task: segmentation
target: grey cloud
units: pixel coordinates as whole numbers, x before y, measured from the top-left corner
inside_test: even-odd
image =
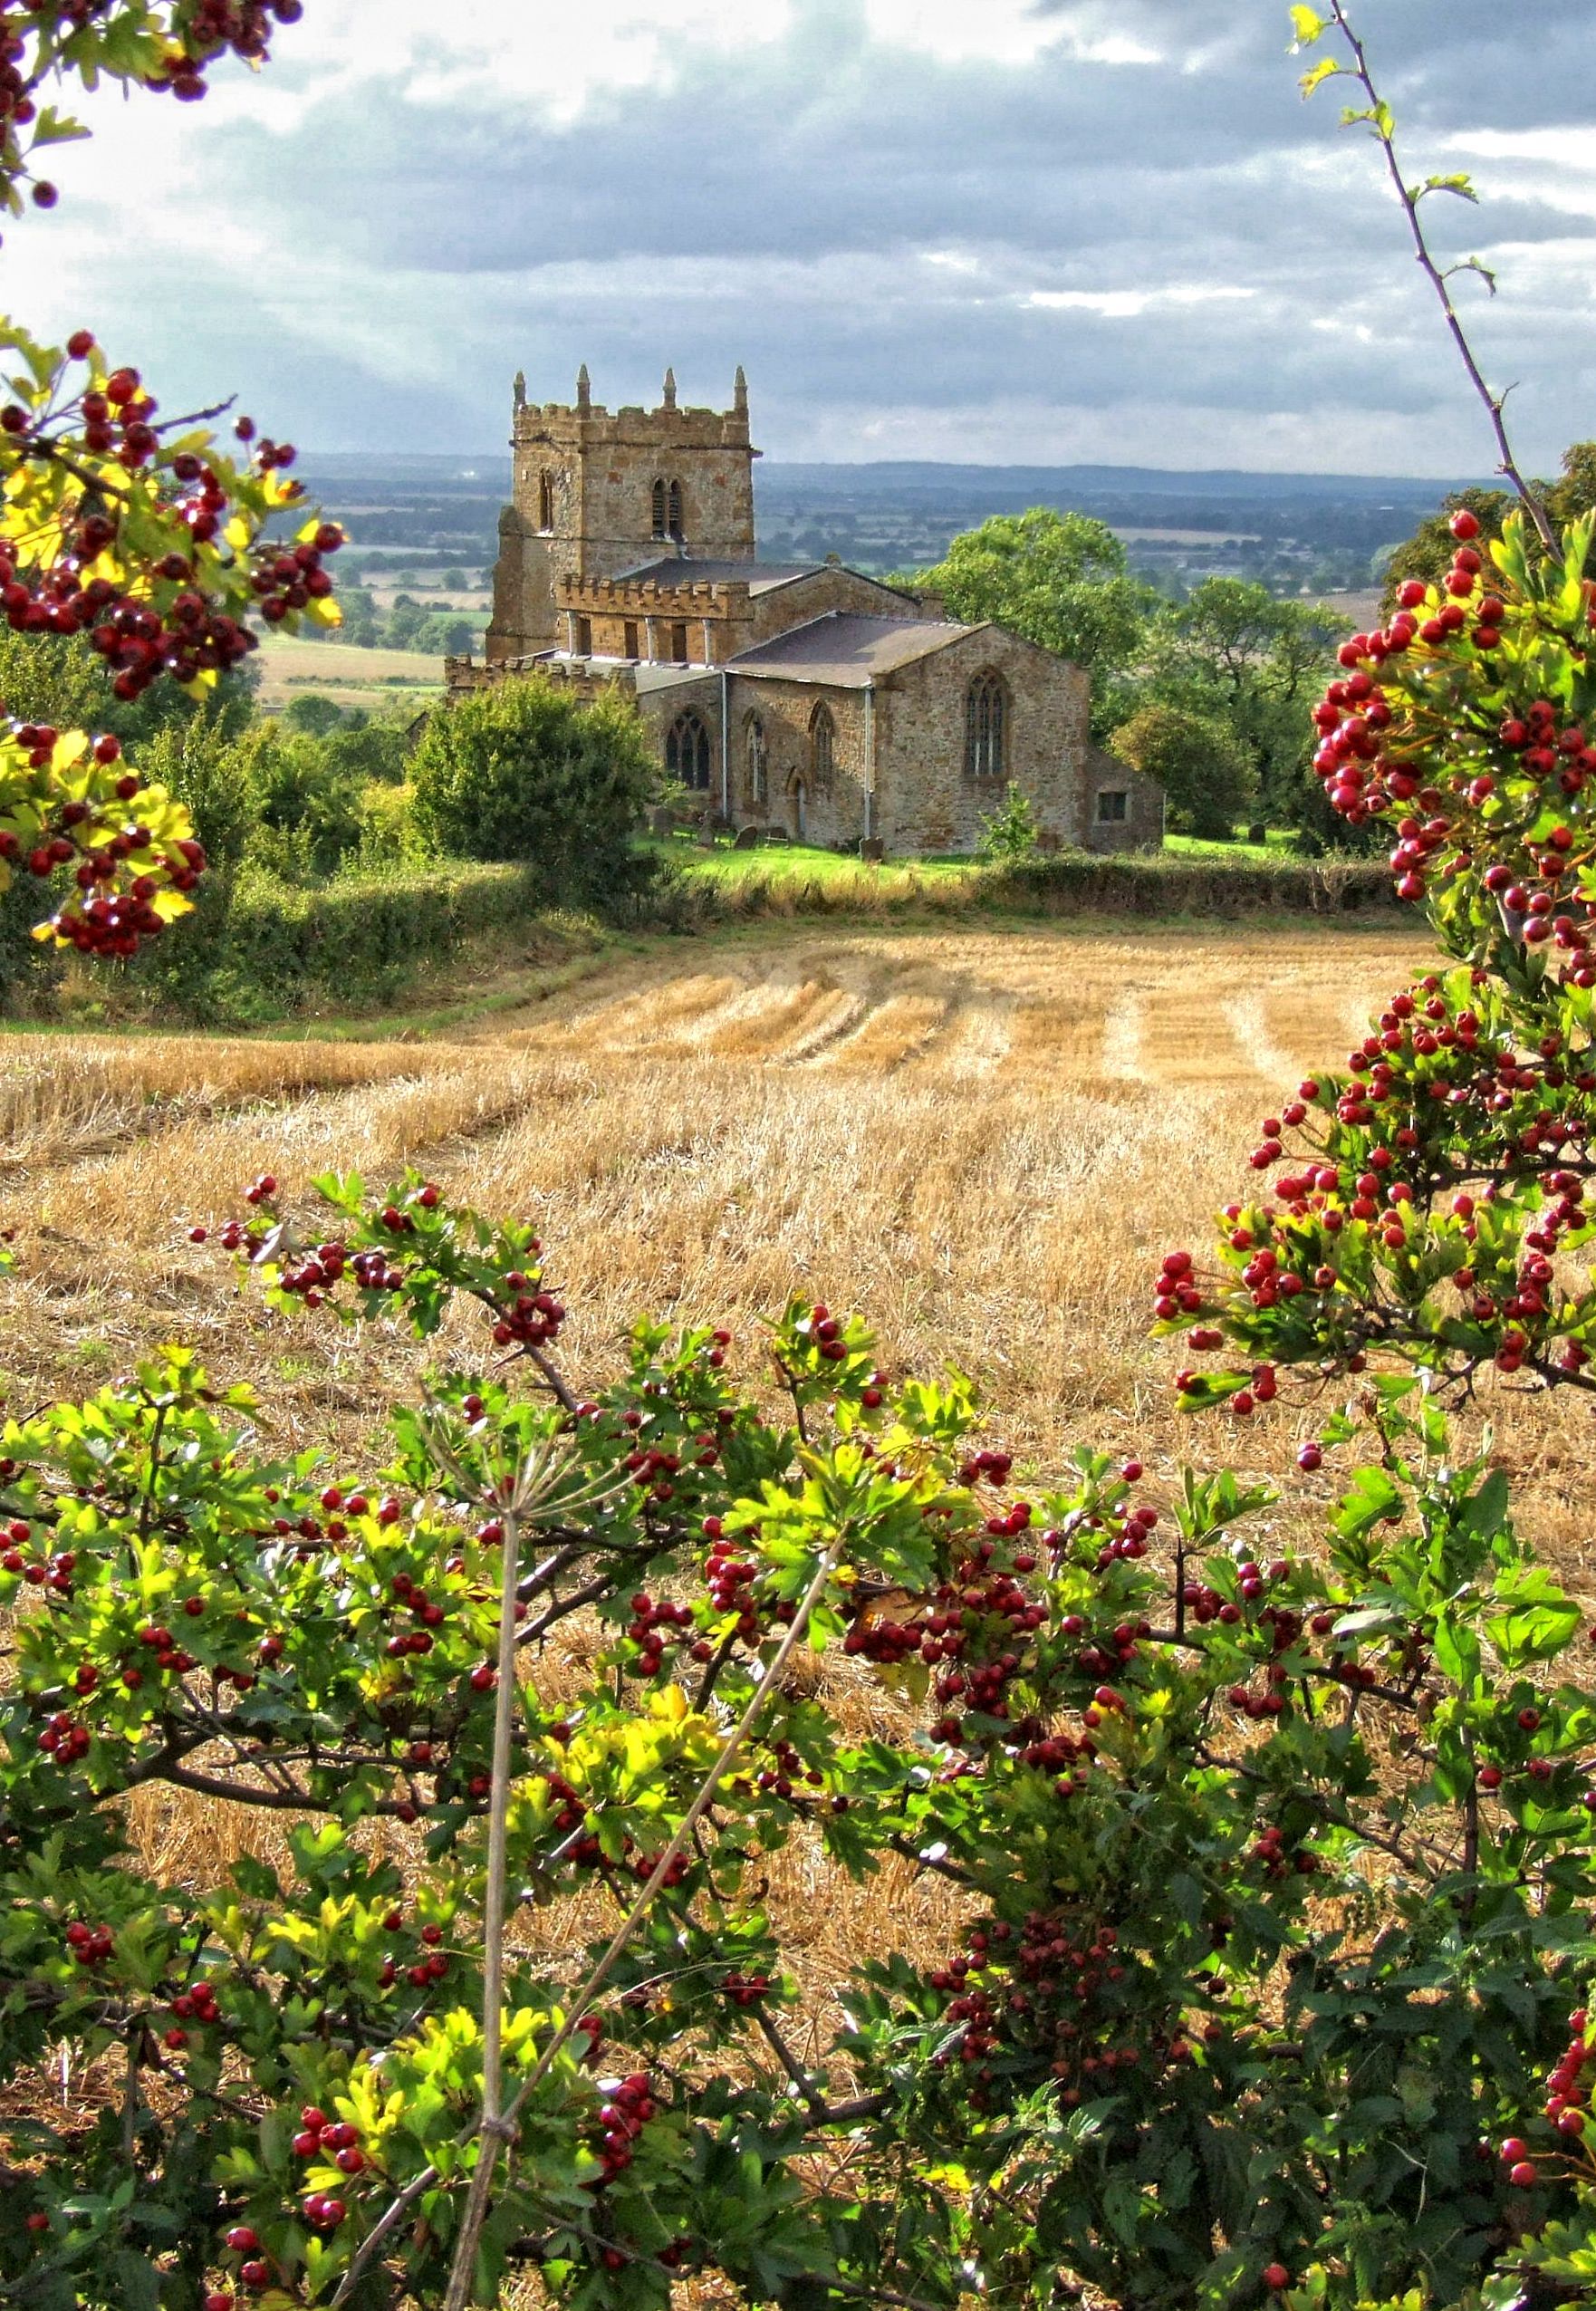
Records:
[[[1188,0],[1036,0],[1085,43],[1111,35],[1162,53],[1159,65],[1084,63],[1064,43],[1024,71],[871,48],[853,0],[803,0],[790,39],[723,57],[690,52],[661,89],[611,93],[568,127],[543,127],[518,105],[461,113],[407,102],[401,87],[374,79],[359,108],[313,101],[290,137],[242,126],[200,158],[205,196],[225,204],[229,185],[269,186],[284,250],[314,248],[414,333],[399,379],[339,309],[269,328],[221,267],[186,258],[187,339],[223,348],[308,430],[346,445],[479,446],[501,435],[505,375],[524,363],[535,392],[562,393],[582,357],[612,402],[647,392],[669,357],[693,395],[720,394],[736,360],[747,362],[772,446],[798,456],[851,413],[1053,409],[1127,414],[1126,457],[1150,458],[1136,411],[1158,404],[1161,462],[1182,462],[1178,409],[1234,412],[1236,464],[1262,426],[1321,422],[1327,463],[1357,465],[1362,438],[1399,437],[1425,470],[1453,470],[1484,454],[1370,148],[1336,132],[1333,89],[1307,107],[1297,97],[1281,0],[1229,0],[1216,34]],[[1447,140],[1473,128],[1589,128],[1591,0],[1409,0],[1370,26],[1418,169],[1457,166]],[[1485,159],[1476,173],[1505,188],[1479,212],[1436,208],[1447,251],[1516,245],[1504,299],[1477,318],[1494,375],[1527,375],[1521,416],[1536,457],[1586,428],[1596,341],[1588,260],[1543,281],[1536,252],[1596,241],[1596,223],[1557,212],[1505,164]],[[1207,283],[1250,289],[1245,303],[1151,305],[1136,319],[1030,307],[1033,291],[1126,291]],[[968,253],[969,272],[926,262],[946,251]]]

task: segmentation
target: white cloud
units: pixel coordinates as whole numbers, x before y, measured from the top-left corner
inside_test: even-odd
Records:
[[[1159,306],[1190,307],[1215,303],[1249,300],[1258,294],[1254,288],[1238,285],[1178,284],[1137,290],[1091,291],[1032,291],[1020,300],[1027,308],[1043,310],[1088,310],[1110,319],[1134,319]]]

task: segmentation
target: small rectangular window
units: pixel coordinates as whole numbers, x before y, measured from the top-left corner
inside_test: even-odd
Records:
[[[679,663],[689,663],[689,653],[687,623],[673,623],[671,630],[670,655],[673,660]]]
[[[1100,790],[1097,799],[1096,819],[1099,824],[1124,823],[1127,820],[1129,798],[1128,789]]]
[[[624,631],[624,656],[630,660],[637,660],[639,656],[639,626],[637,621],[625,621]]]
[[[591,618],[580,615],[576,621],[576,654],[582,656],[591,656],[592,652],[592,629]]]

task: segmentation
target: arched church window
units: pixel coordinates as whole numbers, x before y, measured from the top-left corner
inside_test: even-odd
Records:
[[[691,791],[707,793],[711,779],[711,741],[707,727],[699,713],[690,709],[678,716],[668,730],[666,744],[666,766],[668,775]]]
[[[684,504],[682,486],[679,480],[670,480],[661,477],[654,482],[651,499],[652,535],[658,541],[673,540],[679,544],[684,537]]]
[[[679,481],[672,481],[669,486],[668,512],[668,535],[679,544],[684,536],[683,499],[682,486]]]
[[[540,475],[538,487],[538,529],[544,532],[552,531],[554,526],[554,494],[553,475],[545,471]]]
[[[768,804],[768,765],[766,736],[763,720],[757,713],[749,713],[745,725],[747,793],[751,807],[764,808]]]
[[[1000,675],[989,669],[975,676],[966,696],[966,768],[967,776],[982,780],[996,780],[1005,776],[1007,765],[1008,714],[1006,689]]]
[[[836,724],[831,710],[823,702],[815,708],[810,725],[810,761],[812,790],[818,794],[829,792],[834,769],[836,748]]]

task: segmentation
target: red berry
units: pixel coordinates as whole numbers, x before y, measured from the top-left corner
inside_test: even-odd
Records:
[[[1276,2292],[1283,2290],[1290,2285],[1290,2274],[1284,2267],[1276,2261],[1266,2266],[1262,2275],[1265,2286]]]

